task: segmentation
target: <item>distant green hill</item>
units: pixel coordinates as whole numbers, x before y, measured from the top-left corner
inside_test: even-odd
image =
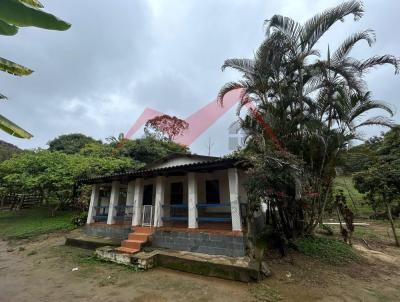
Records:
[[[0,141],[0,162],[1,162],[10,158],[13,154],[17,153],[22,152],[22,150],[16,146],[14,145],[1,140]]]

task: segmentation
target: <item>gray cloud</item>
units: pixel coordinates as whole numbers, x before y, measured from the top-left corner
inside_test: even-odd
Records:
[[[250,57],[263,38],[262,22],[277,12],[303,21],[315,13],[340,1],[287,0],[273,3],[269,1],[216,1],[208,0],[178,1],[97,1],[44,1],[46,9],[73,24],[68,32],[55,32],[32,28],[22,29],[16,37],[0,37],[2,47],[0,55],[32,68],[36,72],[29,77],[18,78],[0,72],[1,92],[11,98],[9,102],[1,104],[2,113],[34,134],[34,138],[28,141],[17,139],[0,132],[0,138],[24,148],[44,147],[48,140],[63,133],[80,132],[99,138],[126,132],[143,110],[148,107],[184,118],[214,99],[219,89],[226,81],[239,78],[239,74],[229,71],[222,73],[220,67],[225,59],[233,57]],[[383,2],[365,1],[366,16],[358,22],[353,22],[350,17],[344,24],[338,24],[320,43],[321,50],[326,50],[328,43],[333,49],[351,32],[369,28],[376,29],[377,43],[372,49],[360,45],[354,52],[355,56],[364,57],[372,55],[390,53],[400,56],[400,45],[397,37],[393,34],[399,6],[396,0]],[[207,153],[207,144],[210,137],[213,143],[212,154],[225,154],[228,150],[228,126],[236,118],[233,108],[191,146],[194,152]],[[383,68],[370,73],[367,78],[375,97],[399,106],[396,90],[400,78],[393,75],[393,69]],[[380,128],[365,129],[366,136],[379,133]],[[400,121],[398,113],[395,118]]]

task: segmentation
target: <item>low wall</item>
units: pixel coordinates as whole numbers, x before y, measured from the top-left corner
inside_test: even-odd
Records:
[[[92,224],[84,226],[84,231],[87,235],[92,236],[103,237],[107,237],[113,239],[123,240],[128,238],[128,234],[131,232],[131,226],[127,225],[128,226],[118,225],[96,224]]]
[[[245,256],[245,240],[243,236],[234,236],[214,234],[207,233],[187,232],[173,231],[157,230],[152,236],[152,246],[155,247],[165,248],[175,250],[187,251],[215,255],[223,255],[233,257],[241,257]]]

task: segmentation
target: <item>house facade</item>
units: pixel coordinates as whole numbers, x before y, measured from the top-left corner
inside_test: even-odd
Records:
[[[141,169],[127,173],[81,179],[78,183],[93,185],[87,221],[86,232],[91,235],[122,239],[122,245],[118,251],[136,253],[146,244],[156,248],[162,248],[236,257],[245,255],[244,219],[247,197],[244,185],[246,177],[241,161],[237,159],[184,154],[173,154]]]

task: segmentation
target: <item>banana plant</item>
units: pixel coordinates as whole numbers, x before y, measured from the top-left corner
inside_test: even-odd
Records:
[[[69,29],[71,25],[57,17],[42,10],[43,6],[38,0],[0,0],[0,35],[12,36],[17,34],[20,27],[26,27],[31,26],[46,29],[63,31]],[[0,58],[0,70],[16,76],[26,76],[31,74],[33,70],[1,57]],[[30,139],[32,135],[0,114],[0,129],[15,137]],[[0,94],[0,100],[7,100],[6,96]]]

